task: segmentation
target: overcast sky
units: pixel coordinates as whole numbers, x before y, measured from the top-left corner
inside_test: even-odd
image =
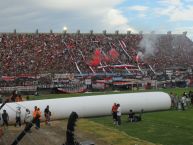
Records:
[[[157,33],[166,33],[171,30],[173,34],[174,33],[181,33],[188,30],[188,35],[193,41],[193,0],[1,0],[0,9],[0,32],[13,32],[13,29],[17,29],[17,32],[34,32],[38,28],[40,32],[49,32],[51,28],[55,32],[62,32],[63,27],[67,27],[69,32],[76,32],[79,28],[81,32],[89,32],[91,29],[98,33],[104,31],[102,30],[107,30],[107,32],[115,32],[115,30],[126,33],[127,30],[137,33],[142,30],[145,34],[154,31]]]

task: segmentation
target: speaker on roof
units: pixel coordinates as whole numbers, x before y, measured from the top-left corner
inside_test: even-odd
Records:
[[[106,30],[103,30],[103,34],[106,35]]]
[[[77,30],[77,34],[79,35],[80,34],[80,30]]]
[[[16,34],[16,29],[14,29],[13,33]]]
[[[118,29],[117,31],[116,29],[115,34],[118,35],[119,33]]]
[[[183,35],[186,36],[187,35],[187,31],[183,32]]]
[[[167,34],[170,35],[173,33],[170,31],[168,31]]]
[[[130,35],[131,33],[131,31],[129,29],[127,32],[127,35]]]
[[[94,34],[93,33],[93,30],[90,30],[90,35]]]
[[[38,34],[39,33],[38,30],[37,28],[35,33]]]

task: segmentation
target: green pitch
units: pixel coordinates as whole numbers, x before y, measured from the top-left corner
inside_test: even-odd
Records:
[[[131,123],[127,121],[127,115],[123,115],[122,118],[122,125],[117,127],[118,126],[113,125],[111,116],[94,118],[90,119],[90,120],[100,124],[109,127],[107,128],[112,128],[112,130],[116,129],[118,131],[123,132],[129,135],[130,136],[151,142],[156,144],[171,145],[193,145],[193,107],[189,107],[188,109],[184,111],[180,111],[172,109],[167,111],[159,112],[144,113],[142,117],[142,121],[140,122],[135,123]],[[76,94],[70,94],[54,95],[56,94],[48,95],[44,95],[32,97],[29,98],[31,99],[38,99],[57,98],[81,96],[90,95],[96,95],[114,93],[120,93],[122,92],[100,92],[96,93]],[[177,88],[173,89],[163,89],[158,91],[168,92],[167,93],[173,92],[177,93],[178,96],[182,96],[183,92],[189,92],[191,89],[193,92],[193,88]],[[130,91],[126,91],[122,93],[128,93]],[[154,91],[156,90],[152,90],[150,91]]]
[[[112,117],[108,117],[94,118],[92,120],[99,123],[112,128],[116,128],[117,130],[122,131],[126,133],[131,136],[145,140],[158,144],[169,145],[193,145],[193,108],[191,108],[184,111],[179,111],[173,110],[161,112],[145,113],[143,114],[141,122],[133,123],[128,122],[127,119],[127,115],[122,116],[122,125],[117,127],[118,126],[113,125],[112,121]]]

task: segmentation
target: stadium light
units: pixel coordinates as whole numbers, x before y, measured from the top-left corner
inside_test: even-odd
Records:
[[[127,35],[130,35],[131,33],[131,31],[129,30],[127,30]]]
[[[133,29],[129,28],[126,30],[131,32],[132,30]]]
[[[68,29],[65,25],[63,28],[63,33],[66,33]]]
[[[63,28],[63,31],[67,31],[68,29],[65,25]]]

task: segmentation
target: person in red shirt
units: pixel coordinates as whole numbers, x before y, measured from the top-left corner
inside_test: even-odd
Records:
[[[112,107],[112,113],[113,119],[113,123],[116,124],[117,120],[117,110],[118,108],[116,103],[114,103]]]
[[[41,113],[40,108],[37,108],[36,117],[36,129],[39,129],[40,127]]]

